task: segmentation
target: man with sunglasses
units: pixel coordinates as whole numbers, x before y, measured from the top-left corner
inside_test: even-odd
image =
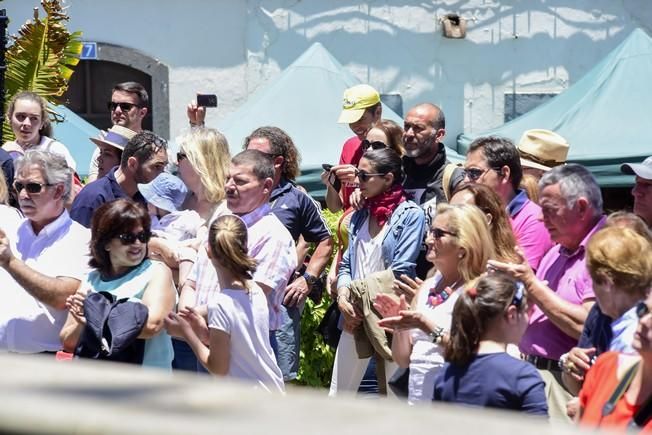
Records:
[[[75,198],[70,213],[72,219],[89,228],[91,223],[93,212],[103,204],[119,198],[129,198],[146,206],[146,201],[138,189],[138,183],[145,184],[150,182],[163,172],[168,162],[167,151],[167,142],[162,138],[149,131],[142,131],[130,139],[127,143],[122,154],[120,166],[114,168],[103,177],[85,186]]]
[[[17,229],[12,232],[5,222],[0,222],[0,275],[5,303],[0,308],[0,350],[24,353],[56,352],[62,348],[58,335],[67,315],[65,304],[67,297],[75,293],[88,267],[90,231],[70,219],[64,205],[71,192],[72,172],[63,156],[49,152],[33,150],[27,152],[16,161],[16,175],[14,183],[20,208],[25,218]]]
[[[465,181],[475,183],[483,184],[489,187],[499,195],[510,216],[510,221],[519,246],[523,249],[526,258],[533,269],[537,271],[541,259],[553,244],[544,224],[541,219],[541,208],[535,203],[529,199],[525,191],[519,188],[523,173],[519,152],[515,145],[508,139],[500,137],[489,136],[476,139],[470,145],[467,153],[465,165]]]
[[[143,130],[142,125],[143,120],[148,112],[148,104],[149,100],[147,91],[140,83],[134,82],[124,82],[115,85],[112,91],[111,99],[107,104],[111,119],[112,124],[124,127],[137,133]],[[100,149],[98,148],[94,151],[89,168],[89,182],[93,181],[97,178],[98,170],[98,164],[97,160],[100,154]]]

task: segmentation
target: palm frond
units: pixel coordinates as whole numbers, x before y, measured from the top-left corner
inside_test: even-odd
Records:
[[[17,34],[11,37],[13,43],[6,53],[7,69],[5,79],[5,101],[9,101],[17,93],[25,90],[32,91],[40,95],[50,102],[57,104],[61,102],[61,97],[65,94],[70,79],[78,62],[82,47],[80,32],[70,33],[65,26],[69,19],[59,0],[40,0],[46,16],[42,19],[35,13],[34,19],[26,23],[19,29]],[[8,139],[13,137],[13,133],[6,134],[12,129],[3,128],[3,137]]]

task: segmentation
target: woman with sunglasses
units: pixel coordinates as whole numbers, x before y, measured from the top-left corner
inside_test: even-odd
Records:
[[[188,189],[189,193],[180,209],[196,212],[200,216],[199,225],[194,232],[197,236],[194,244],[179,250],[174,243],[168,243],[164,239],[156,237],[149,243],[152,256],[165,262],[175,272],[179,270],[175,280],[181,290],[195,261],[200,240],[206,237],[208,226],[212,220],[228,212],[226,205],[224,184],[230,157],[226,138],[215,129],[201,128],[192,128],[189,132],[177,139],[180,148],[176,155],[176,162],[178,169],[178,175]]]
[[[519,343],[528,325],[527,302],[524,285],[507,274],[497,272],[482,276],[475,287],[469,288],[458,297],[453,310],[451,332],[445,351],[446,363],[435,379],[433,400],[469,405],[513,410],[547,417],[548,411],[543,381],[533,364],[513,357],[507,351],[507,345]]]
[[[406,199],[401,183],[403,176],[401,158],[396,152],[388,148],[366,151],[360,161],[356,173],[356,179],[359,183],[361,192],[367,201],[365,207],[353,213],[349,229],[349,244],[339,267],[337,301],[344,318],[344,329],[338,345],[330,391],[332,397],[340,391],[357,391],[367,365],[369,358],[358,358],[352,333],[357,328],[362,328],[359,307],[353,308],[350,297],[350,287],[353,280],[366,280],[374,273],[389,270],[397,277],[403,274],[414,278],[417,257],[423,235],[425,219],[423,211],[414,203]],[[391,375],[392,363],[385,364],[387,374]]]
[[[119,199],[103,205],[94,213],[91,226],[90,259],[89,264],[92,269],[80,286],[79,290],[66,301],[66,306],[69,311],[69,315],[60,335],[65,352],[74,352],[86,322],[84,315],[84,301],[89,291],[107,292],[119,299],[126,298],[139,301],[147,307],[149,314],[147,320],[138,337],[145,340],[143,366],[156,367],[170,369],[173,356],[172,341],[164,329],[164,320],[169,312],[173,310],[176,302],[176,292],[169,268],[162,263],[147,258],[147,244],[150,238],[150,217],[144,209],[130,200]]]
[[[435,376],[444,364],[443,350],[450,328],[453,307],[462,290],[467,284],[471,285],[485,270],[488,259],[495,255],[485,217],[477,207],[470,205],[456,205],[440,204],[426,240],[427,250],[425,259],[434,265],[435,274],[421,284],[414,297],[412,307],[408,306],[404,294],[398,301],[390,295],[378,295],[374,305],[384,318],[378,323],[393,332],[392,353],[395,361],[403,368],[409,367],[408,394],[408,404],[431,401]]]
[[[586,359],[578,360],[569,356],[564,365],[571,376],[579,378],[588,369],[579,397],[580,403],[580,425],[625,430],[652,394],[652,316],[649,311],[652,301],[648,296],[647,302],[636,304],[636,300],[644,299],[652,285],[652,245],[648,239],[629,228],[619,227],[607,227],[594,234],[587,246],[587,266],[592,280],[597,302],[604,313],[615,320],[611,324],[611,351],[602,353],[591,367],[591,361],[596,349],[590,349]],[[649,418],[652,414],[652,408],[637,416],[640,420],[639,428],[652,429]],[[637,355],[625,355],[623,345],[631,346]],[[620,380],[624,384],[616,391]]]

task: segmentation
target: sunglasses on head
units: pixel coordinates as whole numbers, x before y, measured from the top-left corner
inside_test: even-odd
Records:
[[[380,141],[370,141],[366,139],[365,139],[361,141],[361,146],[364,151],[371,149],[375,150],[382,149],[386,148],[388,146],[386,144]]]
[[[126,112],[130,110],[134,107],[138,107],[138,105],[136,104],[125,102],[112,102],[112,101],[107,103],[107,106],[110,111],[115,111],[117,107],[120,107],[121,111]]]
[[[23,183],[15,181],[13,185],[16,193],[20,193],[24,189],[28,192],[26,193],[35,194],[42,192],[43,187],[52,186],[52,184],[46,183],[37,183],[35,182]]]
[[[118,239],[120,240],[123,245],[129,245],[134,244],[137,240],[143,243],[147,243],[151,237],[151,233],[146,231],[142,231],[138,233],[133,233],[129,232],[118,235]]]
[[[383,176],[387,174],[381,173],[367,173],[367,172],[356,169],[355,173],[361,182],[367,182],[371,176]]]
[[[456,237],[456,234],[452,232],[444,230],[440,228],[436,227],[432,227],[428,232],[432,237],[438,240],[446,235],[450,235],[451,236]]]

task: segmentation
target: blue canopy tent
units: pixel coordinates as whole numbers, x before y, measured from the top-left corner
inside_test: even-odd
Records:
[[[464,155],[471,141],[480,136],[495,135],[506,137],[517,143],[524,131],[535,128],[542,128],[554,131],[566,138],[570,145],[568,161],[584,164],[590,169],[602,187],[621,187],[633,184],[633,178],[620,173],[620,165],[624,162],[639,162],[652,154],[651,141],[644,132],[650,121],[650,106],[652,98],[652,40],[642,29],[635,29],[632,34],[583,77],[564,92],[533,110],[497,128],[478,134],[464,134],[458,138],[457,151]]]
[[[92,155],[96,147],[94,143],[90,141],[90,137],[96,137],[100,131],[95,127],[66,107],[62,105],[55,106],[51,104],[50,108],[57,113],[57,117],[63,122],[53,122],[53,137],[67,147],[76,162],[78,174],[83,177],[87,175]]]
[[[321,44],[315,43],[268,85],[254,93],[245,104],[221,121],[219,127],[228,140],[232,154],[241,151],[244,138],[256,128],[267,125],[276,126],[287,132],[293,139],[302,156],[301,169],[303,174],[297,181],[309,191],[312,196],[323,198],[326,191],[319,177],[322,163],[337,163],[343,143],[353,135],[347,125],[337,123],[344,90],[359,83]],[[383,104],[383,118],[391,119],[402,125],[402,119],[387,106]],[[447,150],[449,157],[457,162],[464,159],[451,150]]]

